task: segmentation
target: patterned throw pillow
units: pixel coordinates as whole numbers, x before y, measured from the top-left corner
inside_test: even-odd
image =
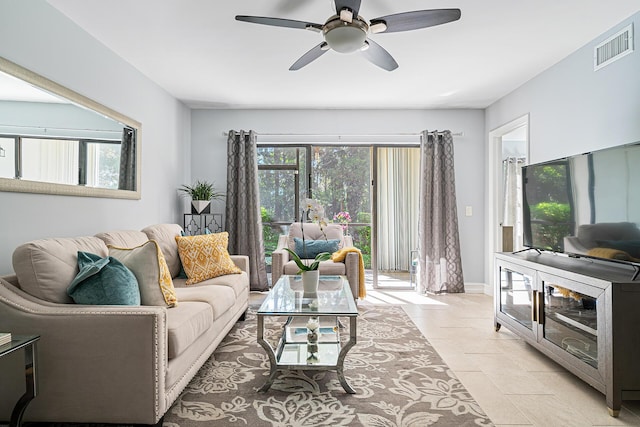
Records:
[[[150,240],[145,243],[137,247],[131,248],[120,248],[112,245],[108,245],[109,252],[110,256],[120,261],[133,272],[138,282],[142,305],[155,306],[163,306],[174,307],[177,303],[177,298],[167,263],[158,244],[155,240]]]
[[[68,295],[78,304],[103,305],[140,305],[140,293],[135,275],[119,261],[110,256],[104,258],[98,255],[87,252],[77,251],[77,259],[79,272],[67,289]]]
[[[232,261],[227,250],[228,244],[228,232],[217,233],[191,236],[176,236],[176,240],[178,245],[178,250],[181,261],[188,278],[185,284],[189,285],[203,281],[212,278],[228,274],[238,274],[242,272]]]

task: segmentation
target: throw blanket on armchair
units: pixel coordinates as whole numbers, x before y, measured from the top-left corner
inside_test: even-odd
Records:
[[[359,254],[359,273],[358,294],[358,298],[363,298],[366,296],[365,277],[364,260],[361,252],[358,248],[354,247],[345,247],[340,249],[332,254],[331,259],[335,262],[342,262],[346,259],[347,254],[353,252]]]

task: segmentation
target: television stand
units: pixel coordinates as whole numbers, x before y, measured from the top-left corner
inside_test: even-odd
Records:
[[[496,275],[494,294],[494,325],[497,332],[503,325],[530,344],[605,395],[609,414],[614,417],[618,416],[623,400],[640,400],[640,337],[640,282],[629,281],[629,264],[597,262],[589,258],[575,258],[531,251],[522,253],[499,253],[495,255]],[[634,265],[634,280],[638,274],[638,266]]]

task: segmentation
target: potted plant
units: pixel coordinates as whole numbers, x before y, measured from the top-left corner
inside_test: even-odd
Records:
[[[320,262],[325,261],[331,258],[331,254],[327,252],[318,253],[310,264],[305,264],[301,259],[298,254],[288,248],[284,248],[291,256],[293,260],[299,268],[298,274],[302,275],[304,294],[310,297],[315,297],[319,282],[319,266]],[[305,199],[302,211],[302,220],[301,224],[302,236],[302,245],[303,255],[306,255],[306,247],[304,231],[304,219],[308,217],[313,222],[317,222],[326,240],[326,235],[324,232],[323,227],[327,225],[327,221],[324,209],[318,201],[313,199]]]
[[[216,191],[213,183],[206,181],[197,180],[195,184],[191,185],[183,185],[178,189],[184,194],[182,195],[191,197],[194,213],[200,214],[208,210],[211,201],[221,199],[224,197],[224,193]]]
[[[301,258],[293,251],[287,248],[284,248],[291,256],[293,260],[299,268],[298,275],[299,273],[302,277],[304,295],[307,297],[314,297],[316,294],[319,282],[319,270],[318,270],[320,262],[330,259],[332,255],[328,252],[323,252],[316,255],[313,262],[308,265],[302,262]]]

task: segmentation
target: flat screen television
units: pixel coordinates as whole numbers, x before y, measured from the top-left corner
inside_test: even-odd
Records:
[[[523,166],[523,210],[524,246],[528,248],[624,262],[640,265],[640,163],[640,142],[539,163]]]

